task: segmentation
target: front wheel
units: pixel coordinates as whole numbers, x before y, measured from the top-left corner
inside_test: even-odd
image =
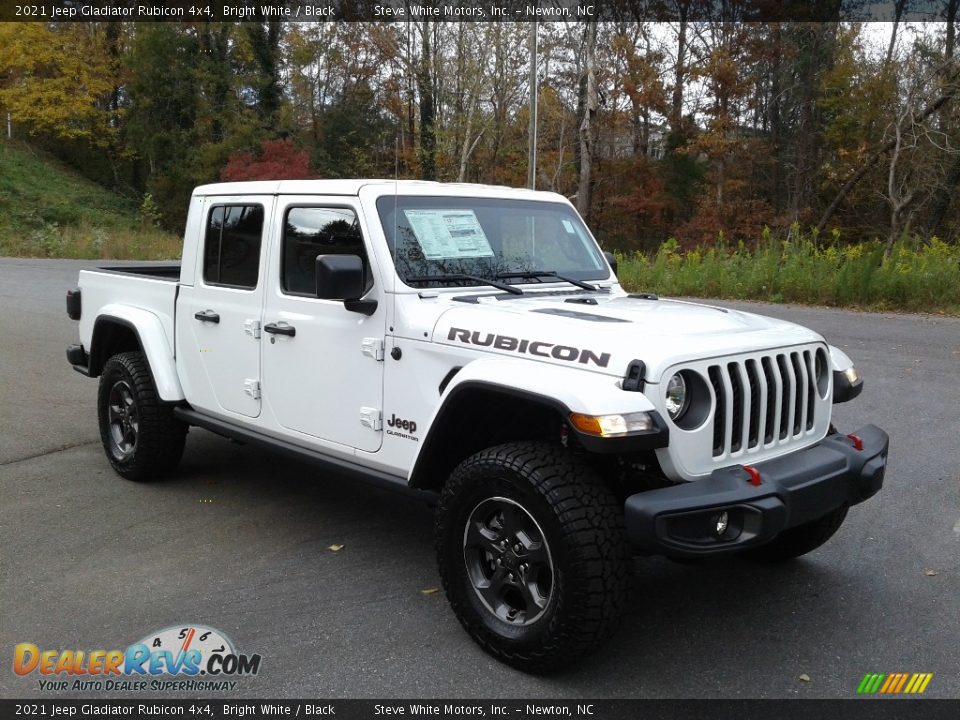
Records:
[[[613,633],[622,613],[629,581],[629,553],[624,530],[622,505],[590,467],[562,448],[543,443],[517,442],[481,451],[458,466],[442,490],[437,513],[436,536],[438,563],[445,591],[458,620],[481,648],[497,659],[527,672],[545,672],[580,659]]]
[[[108,459],[117,473],[130,480],[147,480],[161,477],[171,472],[178,464],[184,449],[187,426],[173,416],[172,407],[159,398],[145,358],[142,353],[132,351],[117,354],[110,358],[105,365],[100,379],[98,398],[98,415],[101,440]]]

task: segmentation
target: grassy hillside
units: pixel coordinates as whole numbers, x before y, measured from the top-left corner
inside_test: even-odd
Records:
[[[140,217],[137,204],[85,179],[50,157],[22,143],[0,141],[0,255],[26,257],[145,259],[179,258],[181,245],[180,238],[157,229]]]

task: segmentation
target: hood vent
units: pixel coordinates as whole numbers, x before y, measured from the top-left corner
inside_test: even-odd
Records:
[[[630,323],[631,321],[623,319],[599,315],[560,308],[544,308],[531,311],[532,312],[559,316],[567,318],[595,322]]]

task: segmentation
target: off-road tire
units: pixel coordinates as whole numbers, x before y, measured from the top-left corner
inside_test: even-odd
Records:
[[[457,466],[444,486],[437,509],[435,535],[439,569],[446,595],[460,623],[485,652],[503,662],[526,672],[544,673],[584,658],[614,632],[622,615],[629,584],[630,556],[624,528],[623,505],[588,465],[561,447],[539,442],[515,442],[480,451]],[[485,502],[499,501],[518,505],[535,522],[550,550],[552,582],[548,599],[540,614],[520,628],[499,617],[476,590],[468,567],[467,528]]]
[[[751,550],[746,551],[745,555],[751,559],[762,562],[782,562],[791,560],[811,552],[825,543],[837,532],[847,516],[848,506],[844,505],[815,520],[784,531],[771,542]]]
[[[115,471],[127,480],[141,481],[159,479],[171,473],[176,467],[183,453],[187,426],[173,416],[173,406],[160,400],[145,357],[139,350],[116,354],[107,361],[101,374],[98,393],[98,417],[101,440],[107,457]],[[126,413],[110,409],[119,407],[117,400],[123,398],[132,401]],[[121,427],[126,428],[127,435],[119,442],[116,434],[125,432]]]

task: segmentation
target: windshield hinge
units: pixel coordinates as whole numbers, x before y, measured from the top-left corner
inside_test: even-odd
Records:
[[[383,361],[385,353],[385,344],[383,339],[367,337],[362,339],[361,346],[362,355],[368,356],[378,361]]]

